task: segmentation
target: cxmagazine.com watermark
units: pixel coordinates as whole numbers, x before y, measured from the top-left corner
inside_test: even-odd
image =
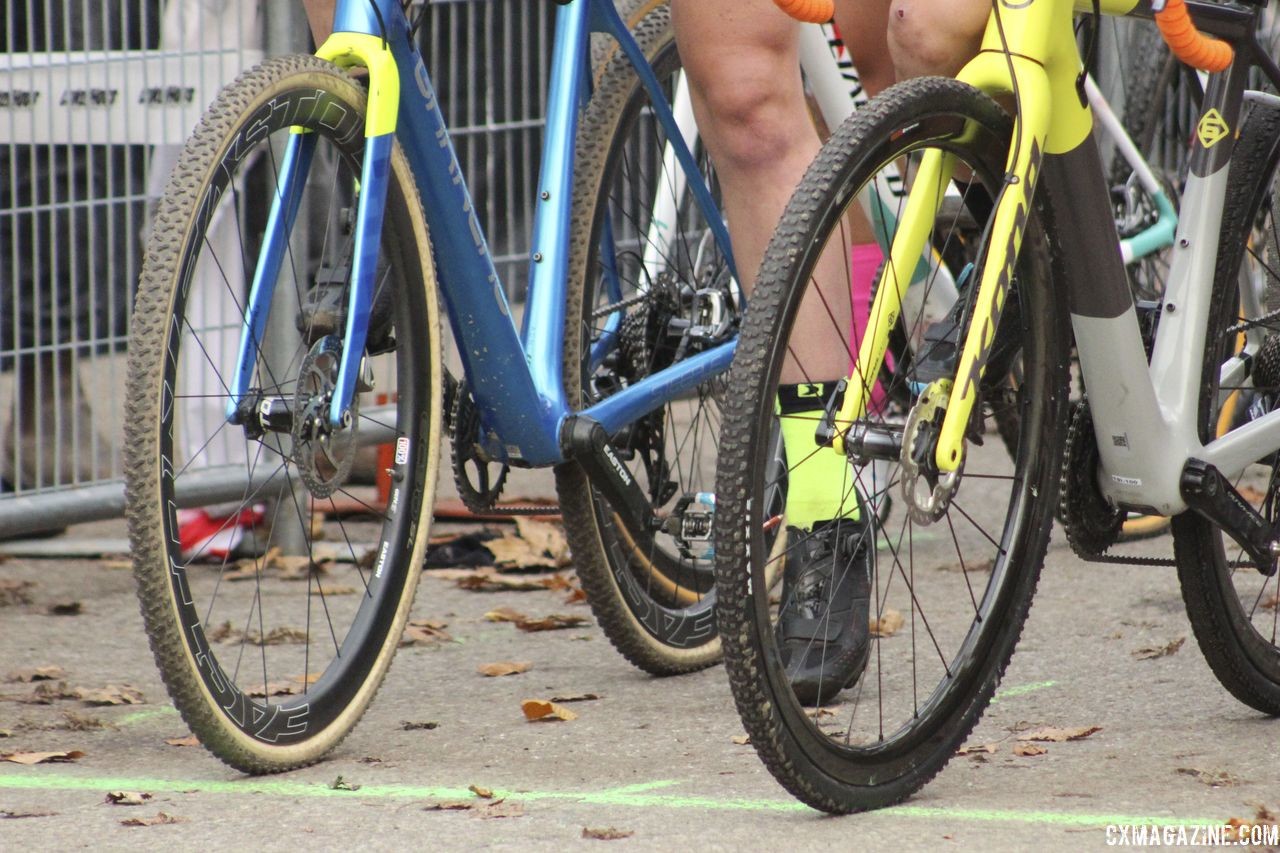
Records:
[[[1182,825],[1112,824],[1105,827],[1105,841],[1108,846],[1129,847],[1182,846],[1274,846],[1280,844],[1280,824],[1250,824],[1242,823],[1238,825],[1221,824],[1215,825]]]

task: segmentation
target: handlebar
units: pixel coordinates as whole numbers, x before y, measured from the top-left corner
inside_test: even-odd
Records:
[[[824,23],[831,20],[834,15],[834,0],[774,0],[775,4],[788,15],[800,21],[810,23]]]
[[[1235,57],[1231,46],[1225,42],[1210,38],[1199,32],[1187,11],[1184,0],[1166,0],[1163,8],[1155,13],[1156,22],[1166,42],[1177,58],[1188,65],[1204,71],[1217,72],[1226,69]]]

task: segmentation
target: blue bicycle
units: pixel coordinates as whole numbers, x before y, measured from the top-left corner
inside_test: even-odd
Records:
[[[424,556],[441,451],[450,442],[457,491],[476,510],[494,506],[510,467],[554,466],[575,565],[602,627],[624,656],[654,674],[690,671],[717,660],[710,539],[722,372],[730,365],[743,304],[710,170],[682,140],[669,106],[680,67],[665,1],[639,2],[621,16],[610,0],[573,0],[559,5],[527,303],[519,328],[491,262],[404,6],[397,0],[346,0],[319,55],[273,59],[239,77],[204,115],[158,206],[133,320],[127,402],[127,494],[134,565],[148,636],[171,697],[194,733],[217,757],[246,772],[276,771],[316,761],[351,729],[371,700],[404,633]],[[456,382],[443,367],[440,314],[447,316],[463,369]]]

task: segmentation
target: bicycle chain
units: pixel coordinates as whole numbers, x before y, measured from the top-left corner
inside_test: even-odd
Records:
[[[1070,419],[1059,483],[1059,517],[1068,541],[1074,553],[1083,560],[1097,563],[1148,566],[1172,566],[1177,564],[1173,558],[1118,555],[1108,553],[1118,540],[1125,514],[1117,512],[1118,519],[1107,520],[1107,529],[1097,529],[1098,519],[1085,516],[1090,510],[1099,511],[1099,507],[1087,504],[1102,500],[1101,495],[1091,495],[1084,491],[1097,467],[1097,447],[1086,397],[1075,406]]]

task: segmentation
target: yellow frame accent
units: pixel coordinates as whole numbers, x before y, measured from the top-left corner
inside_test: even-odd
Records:
[[[963,463],[964,437],[994,334],[994,319],[1002,309],[1038,177],[1041,155],[1067,153],[1087,140],[1093,121],[1090,109],[1081,103],[1075,88],[1081,65],[1072,25],[1074,0],[995,0],[979,54],[964,67],[957,78],[995,97],[1016,95],[1013,141],[1006,168],[1006,184],[1000,194],[974,307],[974,314],[957,369],[957,387],[948,405],[934,460],[942,472],[953,472]],[[843,433],[866,414],[874,380],[865,383],[860,377],[876,377],[886,352],[889,334],[901,310],[903,292],[923,252],[955,164],[953,157],[935,149],[924,152],[871,307],[871,315],[836,423],[835,451],[844,453]],[[1138,0],[1102,0],[1102,9],[1109,14],[1124,14],[1136,6]],[[1092,2],[1081,0],[1079,7],[1092,10]]]
[[[367,34],[344,32],[337,32],[330,35],[316,53],[319,58],[332,62],[342,68],[366,67],[369,74],[369,103],[366,121],[366,136],[371,137],[396,132],[400,94],[400,76],[392,52],[381,38]]]

